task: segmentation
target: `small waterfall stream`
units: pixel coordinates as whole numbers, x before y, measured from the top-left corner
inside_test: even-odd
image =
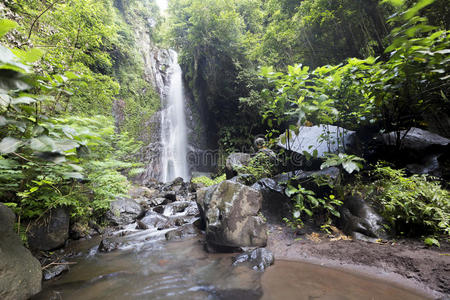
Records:
[[[189,174],[187,160],[187,129],[185,115],[185,100],[181,69],[177,61],[178,56],[175,51],[170,50],[171,62],[169,69],[170,79],[166,96],[162,99],[164,108],[161,113],[161,141],[162,149],[161,158],[162,170],[160,178],[162,182],[166,182],[171,181],[177,177],[181,177],[187,181],[189,178]]]

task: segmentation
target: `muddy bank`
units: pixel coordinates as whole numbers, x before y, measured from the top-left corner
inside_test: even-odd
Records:
[[[427,248],[421,241],[411,240],[390,241],[389,243],[373,243],[349,240],[338,234],[331,236],[324,234],[314,234],[295,235],[288,227],[281,225],[271,225],[269,234],[268,247],[274,254],[276,259],[302,261],[359,273],[385,280],[393,284],[403,286],[417,291],[431,298],[438,298],[450,295],[450,244],[442,243],[441,248]]]

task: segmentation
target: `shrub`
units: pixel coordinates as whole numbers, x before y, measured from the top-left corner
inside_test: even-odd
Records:
[[[224,174],[222,175],[217,177],[213,179],[210,178],[205,176],[196,177],[191,180],[193,183],[198,184],[202,184],[206,186],[206,187],[214,185],[226,180],[226,175]]]
[[[387,166],[382,166],[378,164],[375,170],[375,175],[379,178],[375,183],[375,192],[376,201],[379,206],[383,217],[395,227],[397,233],[404,234],[415,235],[426,233],[434,234],[443,233],[450,235],[450,192],[442,188],[438,182],[431,180],[434,178],[423,175],[414,175],[406,178],[404,170],[397,170]]]
[[[264,151],[260,151],[253,157],[251,159],[248,164],[238,168],[236,171],[240,174],[248,174],[252,175],[250,181],[252,182],[245,182],[248,184],[252,184],[257,181],[263,178],[268,178],[274,175],[275,167],[274,160],[276,159],[270,155],[270,153]]]

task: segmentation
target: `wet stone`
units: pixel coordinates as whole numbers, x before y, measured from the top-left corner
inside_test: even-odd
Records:
[[[139,229],[144,230],[149,229],[148,225],[139,220],[137,222],[136,229]]]
[[[155,206],[164,205],[168,203],[168,199],[160,197],[156,197],[158,198],[153,198],[150,202],[151,204]]]
[[[271,251],[265,248],[259,248],[252,251],[248,251],[241,254],[233,258],[233,266],[237,266],[241,264],[247,263],[253,270],[263,271],[267,268],[274,263],[274,257]]]
[[[103,239],[100,243],[98,250],[105,253],[110,252],[115,250],[119,247],[119,243],[115,241],[108,239]]]
[[[153,210],[155,212],[161,214],[164,212],[165,206],[161,205],[154,207]]]
[[[168,192],[163,196],[170,201],[175,202],[177,200],[176,197],[176,192],[174,191],[170,191]]]
[[[166,232],[165,236],[166,240],[170,241],[173,240],[178,240],[183,238],[187,236],[193,235],[198,233],[198,229],[192,224],[186,224],[176,229]]]
[[[48,268],[43,271],[43,279],[46,280],[50,280],[54,278],[59,276],[65,272],[69,271],[69,266],[68,264],[64,264],[65,262],[66,261],[62,261],[61,264],[53,266]]]

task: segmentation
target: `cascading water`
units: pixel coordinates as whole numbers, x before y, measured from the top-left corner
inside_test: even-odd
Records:
[[[185,115],[185,101],[181,69],[177,61],[178,56],[175,51],[170,50],[171,62],[169,69],[170,78],[168,87],[168,91],[165,97],[163,97],[163,109],[161,113],[161,142],[162,146],[161,161],[162,166],[161,181],[166,182],[173,180],[177,177],[181,177],[186,180],[190,179],[187,161],[187,129]]]

